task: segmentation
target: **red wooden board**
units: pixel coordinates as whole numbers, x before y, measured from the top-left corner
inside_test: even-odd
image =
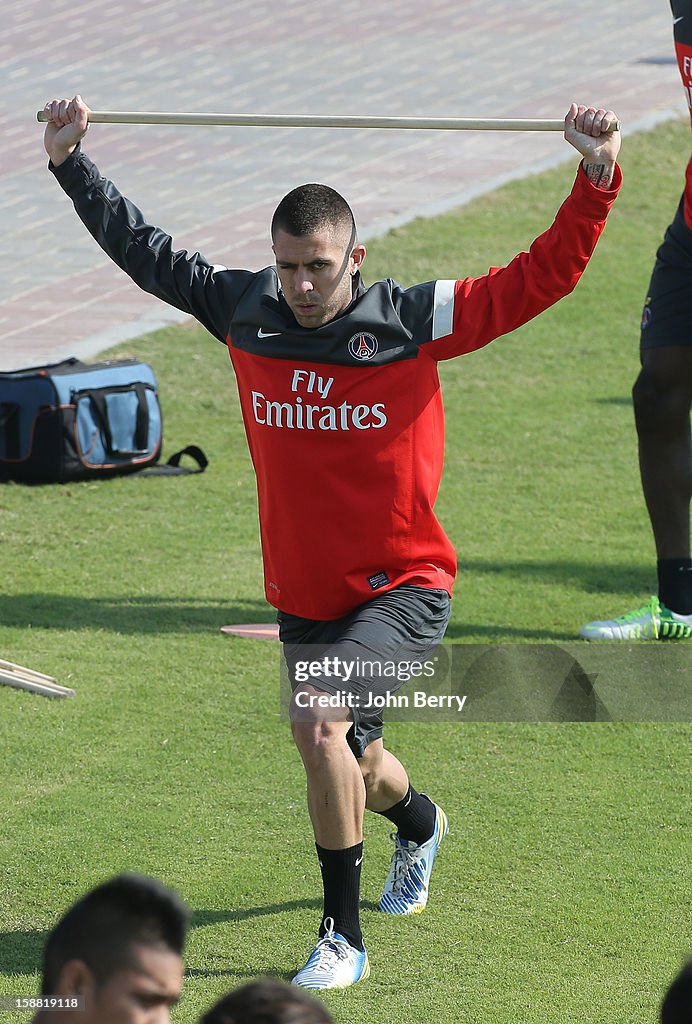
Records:
[[[270,623],[259,623],[255,624],[247,624],[229,625],[220,627],[221,632],[247,638],[270,640],[278,640],[278,625]]]

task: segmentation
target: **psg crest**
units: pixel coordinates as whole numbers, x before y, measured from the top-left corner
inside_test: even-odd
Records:
[[[376,338],[372,334],[363,332],[355,335],[348,341],[348,348],[349,352],[353,358],[359,361],[366,361],[373,358],[377,354],[379,346]]]

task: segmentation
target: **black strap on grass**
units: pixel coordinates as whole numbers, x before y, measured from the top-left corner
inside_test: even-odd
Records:
[[[134,476],[163,476],[195,474],[204,472],[208,464],[208,460],[202,449],[195,445],[190,445],[171,455],[165,464],[158,464],[140,471]],[[183,456],[190,456],[197,464],[196,468],[182,467],[180,463]]]

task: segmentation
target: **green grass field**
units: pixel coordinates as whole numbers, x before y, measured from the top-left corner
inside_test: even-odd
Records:
[[[3,782],[0,798],[0,993],[34,994],[44,936],[61,911],[83,891],[121,869],[152,873],[179,890],[194,910],[184,996],[174,1021],[191,1023],[219,994],[261,973],[290,977],[312,944],[320,912],[319,875],[305,806],[303,771],[278,704],[279,645],[232,638],[218,632],[223,623],[273,620],[263,597],[254,482],[226,352],[195,326],[165,330],[120,348],[153,363],[164,405],[166,453],[194,441],[208,452],[211,467],[200,477],[117,480],[38,488],[9,485],[0,489],[0,656],[54,675],[77,690],[77,699],[60,703],[0,687]],[[394,724],[388,744],[407,763],[413,783],[442,802],[452,830],[436,867],[430,906],[422,917],[390,920],[374,910],[389,858],[388,822],[373,817],[367,822],[362,919],[373,971],[369,982],[324,998],[337,1022],[479,1024],[641,1024],[655,1020],[660,996],[690,950],[689,724]],[[655,249],[676,205],[690,146],[688,125],[682,120],[624,141],[625,184],[597,252],[576,292],[514,335],[442,368],[448,423],[446,472],[437,512],[459,551],[460,573],[448,639],[476,643],[572,643],[584,621],[631,610],[655,589],[654,551],[639,484],[630,390],[638,369],[638,323]],[[527,246],[549,223],[571,184],[574,164],[505,187],[448,216],[400,228],[370,245],[365,280],[390,275],[403,283],[483,273]],[[29,1019],[7,1012],[2,1021]]]

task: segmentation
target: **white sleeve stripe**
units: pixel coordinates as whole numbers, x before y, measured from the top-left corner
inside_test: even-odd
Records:
[[[448,336],[453,332],[454,297],[456,280],[437,280],[435,284],[433,302],[433,308],[432,341]]]

